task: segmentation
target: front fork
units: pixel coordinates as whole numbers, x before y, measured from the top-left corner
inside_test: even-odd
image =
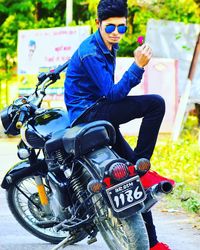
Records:
[[[36,176],[34,177],[36,184],[37,188],[39,197],[40,199],[40,201],[46,213],[47,212],[49,211],[49,202],[48,197],[46,192],[45,187],[43,183],[42,177],[40,176]]]
[[[45,211],[46,212],[50,211],[49,206],[49,202],[48,198],[43,181],[41,176],[40,175],[36,175],[35,177],[34,175],[34,179],[37,187],[38,193],[40,200],[41,204],[43,207]],[[34,149],[33,150],[32,148],[31,153],[29,157],[29,161],[30,165],[33,165],[37,163],[38,159],[39,152],[37,155]]]

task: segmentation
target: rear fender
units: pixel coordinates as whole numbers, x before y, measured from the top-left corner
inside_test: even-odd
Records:
[[[114,151],[107,146],[105,146],[91,152],[86,155],[87,161],[89,161],[93,169],[97,172],[101,179],[102,178],[103,178],[105,170],[107,165],[114,160],[121,159]]]
[[[40,160],[39,158],[35,164],[31,165],[30,165],[29,161],[24,161],[20,162],[15,165],[8,171],[3,180],[1,186],[3,189],[7,189],[16,182],[20,179],[24,178],[25,177],[36,175],[40,175],[45,176],[47,173],[48,169],[46,164],[44,160]]]

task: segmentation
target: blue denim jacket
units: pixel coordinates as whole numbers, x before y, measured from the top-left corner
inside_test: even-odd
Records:
[[[140,83],[144,70],[133,63],[130,67],[124,74],[120,81],[114,85],[114,74],[116,62],[116,54],[118,47],[117,43],[113,47],[113,52],[109,51],[104,42],[99,31],[99,30],[90,36],[85,40],[82,43],[73,55],[71,59],[67,70],[65,82],[65,91],[64,96],[69,115],[70,123],[73,124],[75,120],[89,108],[95,104],[99,99],[104,98],[111,102],[116,102],[122,100],[129,92],[133,87]]]

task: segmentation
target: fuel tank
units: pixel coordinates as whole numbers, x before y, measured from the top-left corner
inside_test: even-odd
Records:
[[[32,148],[39,149],[43,148],[46,141],[51,138],[52,133],[57,131],[62,130],[68,127],[70,123],[69,122],[67,111],[62,109],[56,108],[51,108],[53,109],[44,110],[42,111],[38,114],[32,119],[31,119],[25,123],[21,130],[21,135],[22,139],[27,146]]]

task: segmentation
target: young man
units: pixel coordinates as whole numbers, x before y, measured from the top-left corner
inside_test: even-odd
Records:
[[[163,98],[157,95],[127,96],[130,90],[135,86],[140,83],[144,72],[144,68],[148,63],[152,56],[152,49],[146,44],[145,44],[136,49],[134,53],[135,61],[125,73],[122,78],[118,83],[114,84],[114,75],[116,55],[118,44],[123,35],[127,29],[127,4],[125,0],[100,0],[98,7],[98,18],[96,22],[98,26],[98,31],[85,40],[74,54],[71,59],[67,72],[65,83],[65,102],[68,110],[71,123],[72,126],[80,123],[91,122],[97,120],[107,120],[115,127],[117,138],[114,150],[122,157],[134,163],[140,158],[145,158],[150,159],[152,155],[156,142],[159,130],[165,111],[165,104]],[[133,151],[121,134],[118,126],[135,118],[140,118],[143,117],[136,147]],[[166,250],[170,248],[166,244],[158,242],[154,225],[153,224],[151,211],[143,215],[149,238],[151,250]],[[152,185],[166,179],[153,172],[150,172],[145,175]]]

